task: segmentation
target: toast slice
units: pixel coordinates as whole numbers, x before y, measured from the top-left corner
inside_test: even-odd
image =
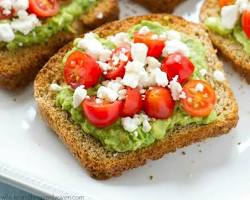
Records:
[[[214,32],[209,30],[209,34],[212,41],[214,45],[222,54],[225,58],[232,62],[234,69],[242,75],[246,79],[249,84],[250,82],[250,55],[249,55],[243,51],[243,46],[239,43],[228,36],[222,36]],[[219,16],[220,11],[220,7],[218,1],[219,0],[206,0],[203,5],[201,10],[200,17],[201,22],[205,21],[207,17],[215,17]]]
[[[219,117],[212,123],[208,125],[197,125],[193,124],[185,127],[177,127],[171,130],[164,139],[160,140],[148,147],[133,152],[119,153],[112,153],[108,151],[95,139],[82,131],[80,127],[72,123],[68,114],[57,107],[55,107],[54,94],[49,88],[51,83],[56,82],[59,84],[63,83],[63,69],[62,60],[66,52],[72,48],[72,43],[67,45],[54,55],[40,72],[36,78],[34,86],[35,96],[36,101],[41,114],[48,124],[72,153],[79,161],[81,165],[87,169],[92,176],[98,179],[106,179],[115,176],[121,175],[123,171],[144,165],[147,160],[152,160],[161,158],[165,153],[173,152],[177,149],[208,138],[218,136],[228,132],[232,128],[236,126],[238,119],[238,108],[233,94],[226,81],[220,82],[211,79],[214,70],[222,70],[222,64],[218,59],[210,41],[208,35],[201,25],[188,22],[181,18],[164,14],[155,14],[147,16],[133,17],[124,20],[112,22],[100,27],[94,31],[102,37],[105,37],[119,32],[126,31],[132,26],[138,23],[142,20],[148,20],[157,21],[164,25],[169,24],[167,25],[178,31],[183,32],[201,41],[207,50],[206,54],[209,70],[207,77],[216,90],[218,101],[215,108]]]
[[[15,51],[0,50],[0,87],[12,90],[18,89],[28,84],[32,80],[33,80],[38,72],[41,68],[49,59],[53,55],[63,46],[74,38],[74,34],[67,32],[59,32],[45,43],[28,47],[20,48]],[[97,27],[106,22],[114,20],[118,18],[119,13],[118,0],[99,0],[99,3],[82,16],[77,23],[79,29],[77,34],[81,34],[95,27]],[[101,13],[101,17],[97,16]]]
[[[163,12],[169,13],[173,12],[176,6],[185,0],[159,0],[155,1],[151,0],[132,0],[142,5],[148,9],[152,12],[161,13],[165,13]]]

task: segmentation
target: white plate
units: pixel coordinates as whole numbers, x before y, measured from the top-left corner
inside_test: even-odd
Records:
[[[80,195],[97,200],[126,200],[138,199],[151,200],[155,198],[177,200],[181,199],[192,200],[198,199],[209,200],[214,199],[218,200],[223,199],[231,200],[239,199],[243,200],[250,199],[250,136],[249,132],[250,112],[250,88],[227,64],[226,69],[228,78],[237,97],[240,109],[240,120],[236,129],[232,130],[230,134],[193,145],[166,156],[161,160],[150,162],[145,166],[126,172],[122,176],[106,181],[97,181],[89,177],[85,170],[81,168],[77,162],[63,145],[35,112],[35,104],[33,99],[31,86],[24,91],[16,94],[0,91],[0,101],[0,173],[2,180],[37,194],[54,195]],[[202,2],[197,0],[188,0],[177,9],[176,13],[197,21],[199,8]],[[129,1],[122,1],[123,8],[122,17],[134,12],[138,14],[147,12],[137,7],[131,8]],[[154,176],[151,181],[149,176]],[[185,151],[186,155],[181,154]]]

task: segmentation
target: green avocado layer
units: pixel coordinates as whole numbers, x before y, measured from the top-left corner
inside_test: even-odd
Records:
[[[128,133],[130,132],[125,131],[121,125],[121,121],[119,119],[116,123],[109,127],[100,129],[90,124],[85,118],[81,107],[77,108],[78,109],[73,108],[73,90],[68,86],[63,86],[63,89],[57,93],[56,98],[56,105],[60,107],[69,113],[74,123],[78,124],[86,134],[87,133],[91,135],[102,143],[102,144],[107,150],[115,152],[121,152],[134,151],[141,148],[146,147],[152,144],[157,140],[160,140],[168,136],[169,131],[176,126],[185,126],[191,124],[196,124],[200,125],[204,124],[208,124],[216,120],[217,115],[215,111],[211,112],[209,116],[204,118],[198,117],[192,117],[187,114],[178,106],[178,101],[173,115],[171,118],[164,120],[157,120],[150,122],[152,127],[151,131],[148,133],[143,132],[141,127],[137,129],[138,134]],[[207,68],[207,65],[205,55],[205,49],[199,41],[187,36],[182,33],[182,41],[186,43],[190,49],[190,58],[196,68],[192,78],[197,79],[202,79],[199,73],[199,69],[203,68]],[[156,33],[167,30],[169,28],[164,27],[157,23],[147,21],[143,21],[138,25],[137,25],[130,30],[135,30],[140,27],[147,25],[150,30]],[[89,95],[93,95],[93,90],[89,91]]]
[[[232,38],[232,40],[235,40],[240,43],[243,47],[244,51],[248,54],[250,54],[250,40],[248,39],[241,26],[239,23],[232,29],[231,30],[224,27],[223,26],[219,17],[208,17],[205,22],[205,24],[209,29],[222,36],[228,36]]]
[[[71,29],[70,25],[71,26],[74,21],[91,7],[95,5],[96,4],[98,0],[71,0],[73,1],[69,4],[62,7],[57,15],[47,19],[44,23],[44,24],[38,27],[37,27],[31,32],[27,35],[21,34],[23,33],[17,32],[15,35],[15,39],[12,41],[6,44],[7,49],[11,50],[15,50],[21,46],[30,46],[35,44],[39,44],[45,42],[54,35],[59,32],[65,30],[70,31]]]

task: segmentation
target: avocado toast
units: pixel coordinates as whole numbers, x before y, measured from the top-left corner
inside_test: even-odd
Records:
[[[222,64],[218,59],[206,32],[200,25],[188,22],[179,17],[158,14],[131,18],[107,24],[86,35],[81,39],[77,39],[60,50],[58,54],[54,55],[37,76],[34,84],[35,98],[42,116],[80,163],[94,177],[98,179],[105,179],[121,175],[123,171],[143,165],[149,160],[159,159],[165,154],[198,141],[228,133],[230,129],[236,126],[238,119],[238,108],[233,94],[224,76]],[[113,71],[109,71],[95,53],[99,52],[88,48],[88,40],[95,41],[96,46],[103,44],[105,51],[123,45],[119,58],[123,60],[122,64],[111,54],[113,64],[120,66],[126,65],[122,80],[116,73],[117,79],[105,82],[102,76],[99,84],[94,85],[98,79],[98,75],[103,74],[106,79],[110,79]],[[88,74],[92,73],[95,78],[88,80],[83,78],[79,75],[77,79],[71,72],[77,62],[71,58],[79,58],[79,55],[86,57],[92,68]],[[147,79],[136,81],[137,73],[133,74],[131,70],[138,67],[141,62],[145,62],[145,49],[147,49]],[[180,59],[182,64],[179,69],[185,71],[184,75],[170,77],[171,71],[167,73],[167,67]],[[191,89],[194,93],[203,95],[197,99],[210,99],[205,103],[192,104],[187,87],[191,83],[195,83],[195,88]],[[124,84],[121,89],[118,96],[112,95],[108,86],[109,82],[115,87],[116,83]],[[145,35],[150,35],[149,42],[134,43],[133,39]],[[139,87],[142,100],[138,101],[138,95],[132,95],[132,105],[127,98],[131,95],[131,90],[135,91]],[[163,62],[170,63],[159,68],[162,55],[167,58]],[[166,38],[170,39],[165,47],[158,48]],[[111,112],[101,112],[112,105]],[[128,45],[131,45],[131,57],[127,52]],[[100,68],[93,62],[95,55]],[[146,86],[148,80],[152,80],[150,88]],[[154,91],[159,92],[160,95],[149,95]],[[145,65],[141,65],[141,70],[145,73]],[[122,107],[122,111],[117,116],[117,111]],[[94,110],[101,115],[92,115]],[[176,59],[168,60],[172,56],[177,56]],[[91,55],[86,55],[82,47]],[[84,82],[84,85],[79,85],[79,80]],[[152,96],[158,101],[150,101]],[[150,73],[149,65],[154,68]],[[143,110],[140,104],[143,100]],[[125,87],[126,93],[121,92]],[[131,67],[134,62],[138,64]],[[117,72],[118,67],[113,69]]]
[[[110,21],[118,18],[119,10],[117,0],[96,0],[92,1],[86,0],[58,1],[60,7],[54,15],[49,17],[40,17],[33,14],[38,11],[31,11],[29,7],[27,13],[26,11],[28,5],[24,5],[36,1],[32,0],[29,1],[26,0],[18,2],[23,6],[21,12],[13,14],[13,18],[5,19],[1,19],[2,23],[7,27],[10,32],[6,33],[6,30],[1,33],[0,67],[0,87],[6,88],[12,90],[20,88],[28,84],[35,76],[39,70],[58,49],[74,38],[74,36],[81,34],[108,21]],[[6,4],[0,5],[1,6],[7,6],[10,1],[2,2]],[[16,25],[15,30],[10,29]],[[32,26],[32,29],[28,30],[29,26]],[[27,16],[22,17],[22,13]],[[27,21],[25,17],[29,17]],[[30,19],[33,20],[30,24]],[[6,37],[4,39],[4,33]]]
[[[169,13],[173,12],[173,11],[177,5],[184,1],[185,0],[159,0],[155,1],[149,0],[132,0],[142,5],[148,9],[153,12],[160,13],[166,12]]]
[[[208,27],[210,37],[212,41],[215,46],[227,59],[233,63],[233,68],[237,71],[250,83],[250,45],[250,39],[245,32],[244,27],[243,22],[243,15],[246,16],[243,12],[247,12],[247,7],[249,3],[247,0],[228,1],[224,1],[225,5],[222,4],[223,3],[221,0],[221,6],[220,5],[220,1],[216,0],[206,0],[203,5],[201,11],[200,16],[200,20]]]

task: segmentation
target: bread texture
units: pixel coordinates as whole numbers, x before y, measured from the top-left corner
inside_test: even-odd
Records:
[[[208,29],[210,37],[215,47],[219,50],[221,54],[233,64],[234,69],[242,75],[246,79],[249,84],[250,82],[250,55],[249,55],[243,50],[243,46],[241,44],[234,40],[229,36],[222,36]],[[220,12],[220,7],[218,1],[219,0],[206,0],[203,5],[201,10],[200,17],[201,22],[205,21],[207,17],[215,17],[219,16]]]
[[[30,81],[34,80],[36,75],[41,68],[49,59],[53,55],[62,47],[74,38],[76,36],[72,33],[66,32],[59,32],[45,43],[40,44],[27,47],[20,48],[14,51],[9,51],[5,49],[0,50],[0,87],[2,87],[11,90],[15,90],[27,85]],[[109,21],[116,20],[119,14],[118,0],[100,0],[96,6],[92,8],[79,19],[76,23],[78,31],[77,34],[82,34]],[[102,17],[97,17],[99,13]]]
[[[143,148],[136,151],[123,153],[113,153],[108,151],[95,139],[82,131],[80,127],[72,123],[68,114],[55,106],[55,94],[49,90],[50,84],[54,83],[63,84],[63,67],[62,60],[66,52],[72,48],[72,43],[67,45],[59,51],[59,53],[52,57],[42,70],[41,70],[36,78],[34,86],[35,96],[36,101],[41,114],[50,127],[52,128],[61,140],[78,160],[82,166],[86,168],[93,177],[99,179],[105,179],[121,175],[123,171],[141,166],[145,164],[147,160],[153,160],[161,158],[165,153],[173,152],[177,149],[208,138],[218,136],[228,132],[232,128],[236,126],[238,119],[238,107],[233,94],[226,81],[222,82],[215,81],[211,78],[213,70],[217,69],[223,71],[222,64],[218,59],[207,34],[205,30],[199,25],[186,21],[182,18],[163,14],[155,14],[147,16],[133,17],[120,21],[112,22],[98,28],[94,32],[104,37],[123,31],[127,31],[132,26],[138,23],[142,20],[148,20],[157,21],[164,25],[167,25],[177,30],[185,33],[200,40],[206,49],[206,56],[209,67],[208,73],[206,77],[209,82],[213,85],[216,90],[217,98],[217,103],[215,108],[218,114],[216,121],[208,125],[197,125],[193,124],[185,127],[178,126],[171,130],[164,139],[158,141],[146,148]]]
[[[148,9],[152,12],[159,13],[170,13],[174,11],[175,7],[179,4],[185,0],[156,0],[158,1],[150,0],[132,0],[142,5]]]

